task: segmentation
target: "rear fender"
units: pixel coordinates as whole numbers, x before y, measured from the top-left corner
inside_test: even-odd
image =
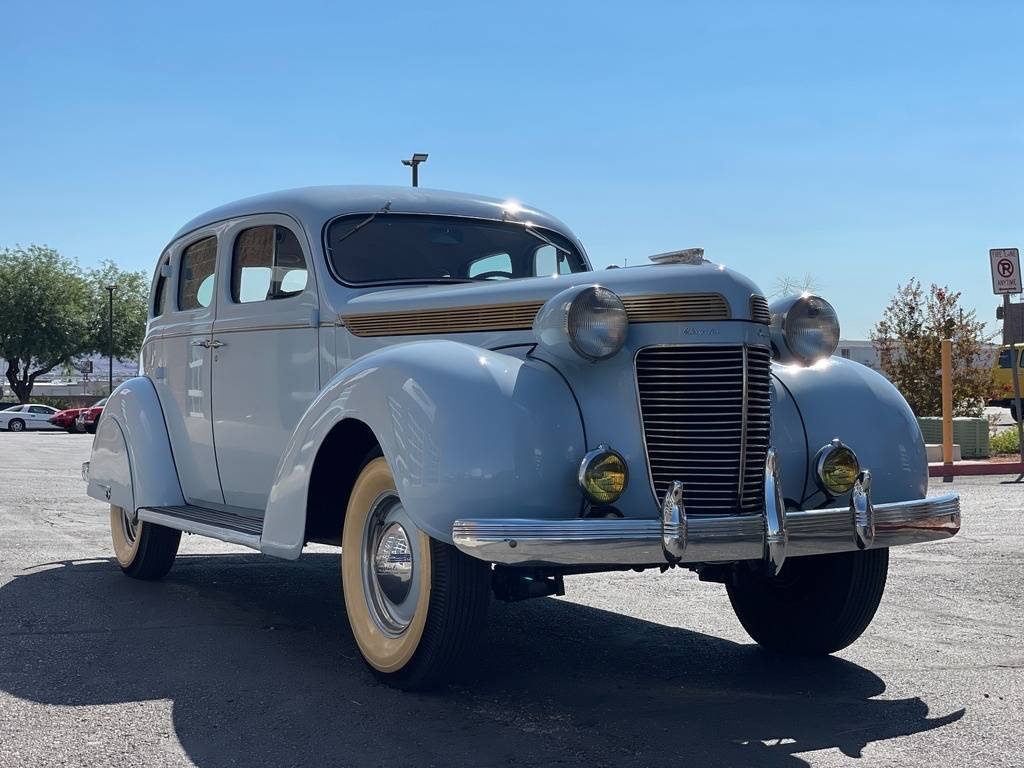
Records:
[[[417,525],[432,537],[451,543],[451,524],[459,517],[568,517],[578,513],[582,498],[574,476],[585,447],[579,410],[565,381],[546,364],[447,340],[431,340],[390,346],[365,356],[333,378],[303,416],[280,463],[267,507],[261,547],[266,553],[288,558],[297,558],[303,545],[310,477],[318,451],[333,427],[344,419],[355,419],[367,425],[375,436],[392,471],[405,508]],[[338,515],[341,520],[348,499],[338,498]]]
[[[137,377],[124,382],[112,394],[105,405],[93,443],[89,471],[88,496],[134,511],[141,507],[184,505],[184,501],[175,466],[161,406],[153,384],[147,377]]]

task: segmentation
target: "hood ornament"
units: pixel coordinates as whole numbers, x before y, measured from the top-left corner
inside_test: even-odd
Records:
[[[704,257],[704,248],[690,248],[681,250],[662,253],[649,256],[649,260],[655,264],[681,264],[698,265],[708,262]]]

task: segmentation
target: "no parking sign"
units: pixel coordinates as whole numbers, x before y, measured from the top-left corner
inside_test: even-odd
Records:
[[[1016,294],[1022,292],[1019,253],[1018,248],[1005,248],[1003,249],[990,249],[990,255],[991,271],[994,294]]]

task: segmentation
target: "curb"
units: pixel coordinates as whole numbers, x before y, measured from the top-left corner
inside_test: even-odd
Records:
[[[929,463],[929,477],[962,476],[1002,475],[1017,475],[1024,474],[1024,462],[1007,462],[1003,463],[991,462],[983,462],[979,463],[959,464],[946,465],[941,463]]]

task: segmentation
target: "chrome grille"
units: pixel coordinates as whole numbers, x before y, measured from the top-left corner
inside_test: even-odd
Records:
[[[770,325],[770,313],[767,299],[763,296],[754,294],[750,297],[750,308],[751,320],[756,323]]]
[[[657,499],[661,500],[672,481],[680,480],[684,487],[684,503],[688,514],[755,513],[763,508],[763,472],[770,436],[770,350],[763,346],[664,346],[643,348],[636,356],[636,376],[651,479]]]

